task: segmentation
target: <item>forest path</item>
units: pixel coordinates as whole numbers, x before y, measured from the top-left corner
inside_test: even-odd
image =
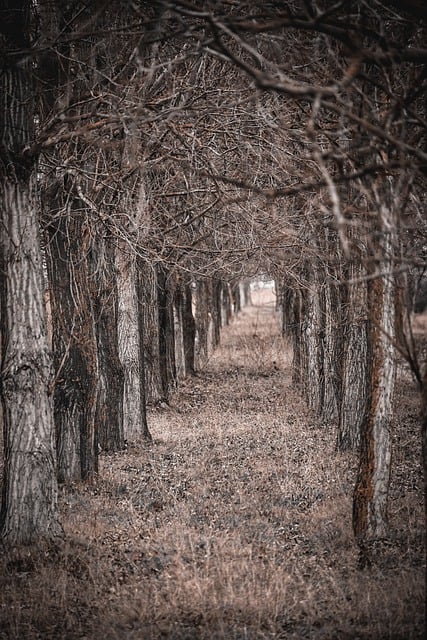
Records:
[[[221,344],[199,376],[184,381],[167,407],[149,410],[149,425],[155,442],[145,451],[130,449],[125,455],[105,456],[101,471],[103,492],[112,502],[97,519],[96,539],[104,539],[116,566],[114,591],[108,598],[109,619],[104,631],[118,630],[111,638],[197,640],[275,638],[299,639],[420,638],[422,587],[421,551],[418,522],[422,512],[411,513],[405,502],[406,519],[397,535],[399,545],[391,545],[372,574],[359,573],[351,526],[351,497],[355,474],[356,456],[335,453],[335,431],[312,417],[291,381],[291,354],[280,333],[271,291],[254,292],[254,306],[245,308],[222,333]]]
[[[395,453],[390,501],[391,537],[369,571],[360,571],[351,528],[351,500],[357,456],[335,452],[335,429],[313,418],[291,383],[290,351],[280,334],[271,291],[254,293],[255,306],[247,308],[223,330],[220,348],[214,353],[203,372],[184,381],[167,406],[149,409],[149,423],[154,443],[100,456],[99,479],[92,484],[80,483],[61,491],[60,506],[66,539],[57,549],[25,550],[7,562],[1,583],[0,640],[222,640],[414,640],[423,637],[423,506],[419,468],[419,432],[413,382],[401,375],[397,397],[398,415],[394,431]]]

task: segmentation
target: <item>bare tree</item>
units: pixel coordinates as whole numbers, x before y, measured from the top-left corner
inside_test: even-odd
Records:
[[[4,427],[4,479],[0,525],[2,538],[11,544],[30,543],[43,538],[52,539],[62,533],[58,518],[55,443],[51,393],[52,375],[51,355],[48,348],[42,259],[37,214],[39,207],[36,186],[37,157],[27,150],[34,137],[34,93],[31,59],[27,54],[32,45],[31,3],[22,1],[11,6],[8,2],[0,4],[0,44],[4,66],[0,79],[1,201],[1,242],[0,267],[2,360],[1,365],[1,393]]]

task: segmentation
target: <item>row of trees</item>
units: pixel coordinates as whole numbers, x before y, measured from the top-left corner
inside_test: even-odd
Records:
[[[294,343],[294,378],[308,390],[308,404],[327,421],[338,424],[338,447],[360,447],[360,467],[355,491],[354,529],[361,546],[386,532],[386,507],[390,460],[390,428],[397,348],[409,363],[424,394],[426,382],[414,348],[407,315],[414,281],[425,263],[425,171],[426,11],[418,1],[385,5],[375,0],[352,2],[268,2],[261,9],[254,2],[64,2],[1,1],[1,48],[4,60],[1,82],[1,270],[2,396],[5,443],[5,468],[1,524],[4,539],[25,541],[59,534],[55,482],[90,477],[96,472],[98,448],[122,448],[125,439],[149,438],[144,402],[165,399],[178,378],[201,367],[233,305],[236,310],[246,293],[237,284],[252,274],[265,270],[275,276],[280,292],[284,328]]]

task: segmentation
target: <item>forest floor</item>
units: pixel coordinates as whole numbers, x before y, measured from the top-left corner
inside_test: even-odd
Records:
[[[222,333],[222,343],[203,372],[184,382],[167,405],[149,410],[149,423],[154,443],[113,455],[102,454],[98,481],[91,486],[77,485],[61,492],[61,509],[66,538],[61,548],[20,549],[0,557],[0,639],[84,640],[202,640],[309,639],[318,640],[417,639],[423,637],[424,564],[422,481],[421,483],[417,391],[409,375],[401,369],[396,396],[396,416],[393,435],[393,472],[390,497],[390,538],[380,545],[371,568],[360,571],[351,527],[352,495],[356,465],[356,455],[335,452],[335,430],[312,417],[291,381],[289,348],[280,336],[271,292],[254,292],[254,306],[245,309]]]

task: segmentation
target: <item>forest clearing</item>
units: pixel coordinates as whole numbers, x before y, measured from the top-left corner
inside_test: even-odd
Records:
[[[413,640],[423,637],[424,560],[422,480],[419,444],[418,398],[411,377],[400,368],[393,424],[393,462],[389,504],[391,536],[377,549],[372,567],[360,571],[351,524],[351,503],[357,463],[356,454],[336,452],[336,431],[310,414],[290,378],[291,351],[280,334],[273,292],[261,290],[252,294],[254,306],[246,307],[223,332],[222,342],[203,371],[183,383],[167,405],[149,409],[149,424],[154,443],[112,455],[101,454],[99,476],[92,485],[80,483],[62,490],[60,504],[66,539],[59,547],[24,548],[1,558],[1,593],[0,636],[4,640],[79,640],[157,640],[161,638],[179,640],[310,639]]]

